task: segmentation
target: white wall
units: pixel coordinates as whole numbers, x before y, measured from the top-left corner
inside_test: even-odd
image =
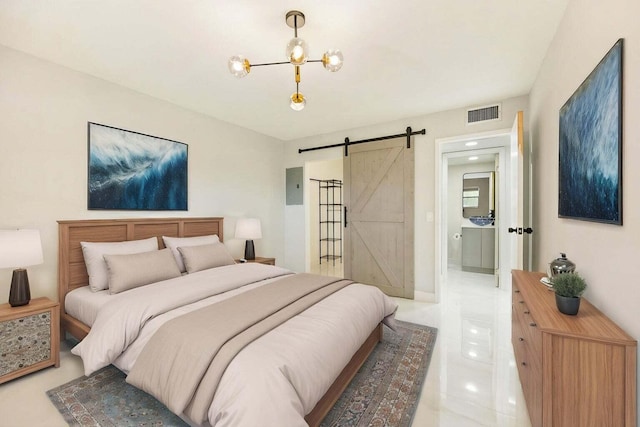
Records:
[[[571,0],[533,87],[530,97],[530,134],[533,151],[534,231],[534,265],[537,270],[545,271],[548,263],[562,251],[577,264],[577,269],[586,279],[589,285],[586,297],[636,339],[640,339],[640,322],[637,317],[640,298],[637,264],[640,248],[640,169],[637,164],[640,160],[640,126],[637,119],[640,115],[640,28],[638,22],[640,3],[636,0],[614,0],[606,2],[583,0]],[[559,109],[619,38],[624,38],[623,118],[623,226],[612,225],[558,218],[558,137]]]
[[[462,226],[473,226],[468,219],[463,217],[462,204],[463,177],[465,173],[485,172],[494,171],[495,167],[493,162],[488,163],[484,163],[457,165],[450,165],[448,169],[448,179],[447,216],[448,263],[459,266],[461,265],[461,252],[462,240],[454,240],[452,236],[456,233],[462,233]]]
[[[435,295],[434,282],[435,254],[435,231],[439,224],[427,221],[428,215],[435,216],[435,139],[502,129],[511,128],[516,113],[520,110],[525,111],[525,127],[527,118],[528,95],[502,100],[502,120],[477,124],[469,126],[465,124],[466,112],[465,108],[426,115],[409,119],[349,130],[292,141],[285,144],[285,168],[303,166],[306,161],[341,158],[344,154],[341,147],[298,154],[298,149],[340,143],[348,136],[352,141],[405,132],[407,125],[415,131],[425,128],[428,133],[424,136],[414,136],[415,160],[415,290]],[[300,235],[304,235],[304,209],[298,206],[286,206],[285,211],[285,219],[287,226],[285,232],[285,250],[286,266],[298,270],[304,270],[304,260],[299,254],[304,251],[304,240],[300,240]],[[483,105],[501,100],[488,100]]]
[[[28,268],[32,297],[45,296],[57,300],[57,220],[124,217],[225,216],[225,240],[234,257],[241,257],[244,242],[233,238],[235,219],[241,216],[259,217],[262,221],[263,239],[255,241],[257,255],[277,257],[279,264],[284,262],[283,241],[284,172],[281,141],[180,108],[174,105],[4,47],[0,46],[0,147],[0,228],[38,228],[41,232],[45,263]],[[87,211],[87,125],[89,121],[183,142],[189,145],[189,210],[161,212],[135,211]],[[8,299],[11,269],[1,269],[0,274],[0,303]]]

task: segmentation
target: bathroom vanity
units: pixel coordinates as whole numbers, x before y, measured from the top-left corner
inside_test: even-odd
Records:
[[[462,227],[462,270],[466,271],[493,274],[495,273],[495,227]]]

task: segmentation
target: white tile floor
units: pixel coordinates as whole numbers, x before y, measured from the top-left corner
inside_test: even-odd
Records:
[[[448,281],[443,287],[442,303],[434,304],[398,299],[397,319],[438,327],[439,333],[426,380],[412,426],[419,427],[465,427],[470,426],[526,427],[530,426],[514,362],[510,339],[510,304],[509,293],[494,287],[493,276],[450,270]],[[49,368],[22,378],[0,385],[0,427],[43,426],[54,427],[67,425],[45,395],[45,391],[83,375],[80,359],[72,355],[63,342],[60,369]]]
[[[399,309],[396,317],[400,320],[437,327],[439,331],[437,341],[414,420],[413,427],[472,427],[487,426],[510,427],[530,427],[510,340],[511,304],[509,292],[495,287],[494,276],[449,269],[447,282],[442,285],[441,304],[430,304],[397,298]]]

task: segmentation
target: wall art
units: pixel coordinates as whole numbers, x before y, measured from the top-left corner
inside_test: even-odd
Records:
[[[89,122],[88,127],[88,209],[133,210],[187,210],[188,148],[187,144],[117,128]]]
[[[622,225],[622,139],[623,39],[619,39],[615,44],[559,111],[559,198],[558,215],[562,218],[569,218]]]

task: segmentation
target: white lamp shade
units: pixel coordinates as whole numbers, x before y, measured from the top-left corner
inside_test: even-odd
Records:
[[[0,230],[0,268],[20,268],[44,263],[43,262],[43,254],[39,230],[18,229],[20,230]]]
[[[239,218],[236,223],[235,237],[239,239],[253,240],[262,238],[260,220],[256,218]]]

